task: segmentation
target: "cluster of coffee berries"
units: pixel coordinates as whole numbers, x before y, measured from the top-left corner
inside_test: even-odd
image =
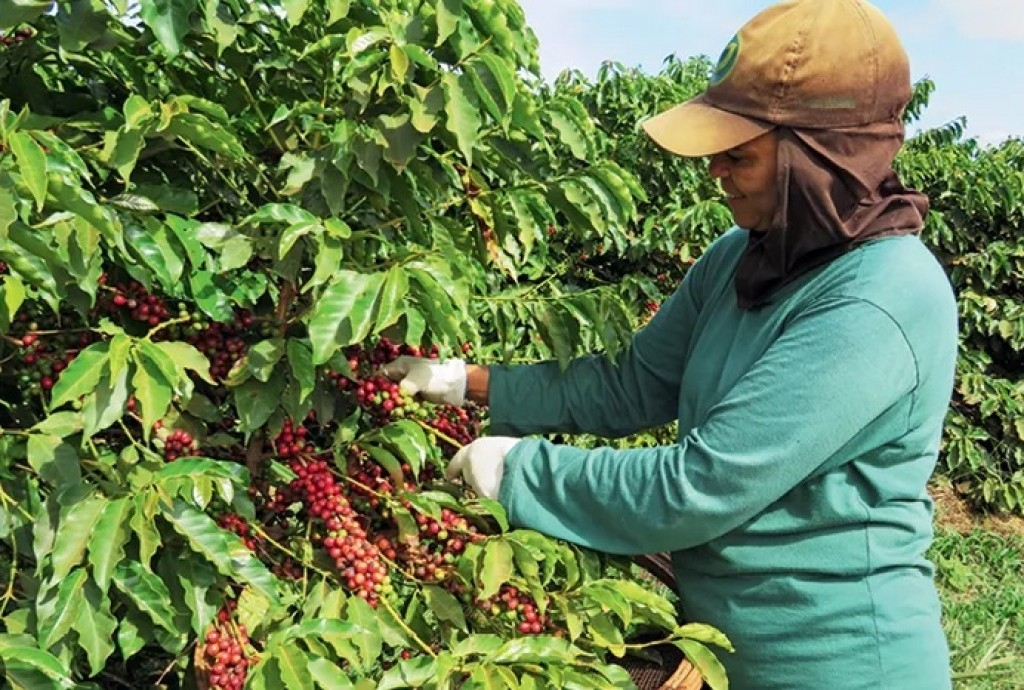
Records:
[[[251,551],[256,551],[259,544],[259,540],[257,535],[253,534],[248,523],[239,515],[235,513],[225,513],[217,519],[218,526],[239,536],[246,547]]]
[[[249,640],[245,626],[234,623],[233,614],[238,604],[232,600],[219,610],[216,620],[207,629],[204,639],[203,660],[208,672],[207,679],[210,690],[241,690],[244,686],[250,664],[256,661],[248,652]]]
[[[25,326],[26,330],[16,341],[20,346],[18,354],[22,366],[19,377],[19,383],[23,390],[48,392],[52,389],[60,375],[71,363],[82,349],[92,343],[96,339],[91,332],[75,333],[71,331],[65,331],[44,336],[38,332],[40,327],[39,323],[22,321],[14,326]]]
[[[483,540],[486,536],[481,533],[461,515],[447,508],[442,508],[440,520],[421,513],[416,514],[415,518],[419,532],[416,537],[402,541],[399,545],[398,561],[407,569],[408,574],[421,581],[451,583],[451,577],[456,559],[464,552],[466,544]]]
[[[541,614],[533,597],[509,584],[503,584],[497,595],[489,599],[477,602],[479,609],[486,614],[490,615],[495,622],[499,622],[503,616],[516,632],[523,635],[537,635],[546,631],[550,621],[548,616]]]
[[[359,381],[356,385],[356,400],[358,405],[370,415],[375,426],[382,426],[393,420],[404,418],[408,416],[416,416],[423,411],[422,406],[414,401],[412,397],[400,390],[399,384],[383,375],[376,375]]]
[[[435,345],[424,347],[405,344],[397,344],[387,338],[382,338],[371,348],[365,348],[359,345],[348,346],[344,351],[352,375],[359,379],[376,372],[383,366],[392,362],[400,356],[421,357],[435,359],[439,357],[439,348]],[[339,389],[345,389],[339,384]]]
[[[346,474],[353,481],[349,491],[352,505],[366,514],[381,507],[381,496],[391,496],[394,492],[394,478],[378,463],[371,459],[367,453],[354,443],[349,448],[347,455],[348,461]],[[412,473],[409,464],[402,464],[403,472],[407,477]],[[409,481],[404,481],[405,489],[411,489],[415,486]]]
[[[244,356],[249,348],[244,336],[256,321],[249,311],[240,311],[232,322],[225,323],[215,322],[189,336],[188,342],[205,355],[210,363],[210,374],[216,381],[224,379],[238,360]]]
[[[296,502],[300,505],[300,514],[308,519],[321,521],[326,531],[322,545],[333,562],[346,588],[376,607],[382,595],[392,591],[387,567],[377,546],[370,542],[365,529],[327,463],[322,460],[292,459],[288,465],[297,477],[273,496],[268,507],[281,514]]]
[[[310,430],[304,425],[295,425],[291,419],[285,419],[281,430],[273,442],[278,457],[285,459],[297,458],[302,453],[311,454],[315,453],[315,447],[306,440]]]
[[[4,46],[9,47],[18,44],[32,36],[32,30],[28,28],[18,28],[15,32],[0,36],[0,43]]]
[[[148,292],[142,284],[136,281],[129,281],[125,283],[118,283],[108,286],[109,293],[104,300],[100,309],[112,314],[124,314],[134,321],[144,324],[149,327],[155,327],[172,317],[165,301],[161,298]],[[188,312],[183,305],[179,305],[179,316],[187,316]]]
[[[459,447],[469,444],[479,436],[481,424],[479,410],[470,404],[462,407],[444,404],[434,406],[431,415],[426,418],[425,422],[445,437],[459,444],[454,445],[443,438],[439,438],[438,444],[445,457],[452,458]]]
[[[182,429],[176,429],[170,431],[163,440],[163,451],[164,459],[168,462],[172,462],[183,457],[195,457],[199,456],[199,443],[190,433]]]

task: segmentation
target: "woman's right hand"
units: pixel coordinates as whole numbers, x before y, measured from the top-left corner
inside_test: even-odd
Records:
[[[418,394],[430,402],[441,403],[462,406],[465,401],[467,385],[466,363],[459,359],[442,360],[407,356],[401,356],[382,368],[383,373],[393,380],[397,380],[402,391],[412,395]]]

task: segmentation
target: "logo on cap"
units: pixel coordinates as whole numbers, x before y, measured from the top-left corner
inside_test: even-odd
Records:
[[[732,70],[736,63],[740,50],[740,39],[737,33],[728,43],[722,53],[712,73],[710,82],[712,86],[716,85],[725,79]]]

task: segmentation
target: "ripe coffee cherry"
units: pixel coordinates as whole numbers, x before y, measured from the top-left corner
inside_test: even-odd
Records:
[[[172,462],[182,457],[195,457],[199,456],[199,443],[186,431],[181,429],[177,429],[170,432],[164,440],[164,449],[163,453],[166,461]]]
[[[233,620],[233,612],[237,605],[235,601],[230,601],[218,612],[216,621],[210,625],[200,643],[205,645],[203,650],[204,664],[207,669],[207,680],[211,690],[243,690],[250,664],[257,661],[248,654],[249,639],[244,626],[236,624]]]
[[[539,635],[549,629],[550,623],[548,616],[540,614],[536,602],[530,594],[521,591],[509,584],[503,584],[497,595],[488,599],[477,602],[477,608],[486,615],[498,626],[511,626],[512,630],[522,635]]]

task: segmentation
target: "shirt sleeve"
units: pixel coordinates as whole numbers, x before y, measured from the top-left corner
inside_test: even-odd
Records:
[[[593,355],[573,360],[564,372],[556,362],[513,366],[492,366],[489,387],[491,434],[524,435],[540,433],[585,433],[614,438],[667,423],[677,418],[679,390],[693,331],[700,311],[703,274],[708,268],[702,259],[688,272],[680,286],[661,307],[648,324],[634,335],[627,349],[613,362],[607,356]]]
[[[915,389],[918,371],[913,353],[899,325],[877,305],[846,297],[808,309],[796,318],[756,363],[678,444],[655,448],[620,450],[600,448],[589,451],[526,438],[508,453],[499,497],[512,523],[608,553],[633,554],[687,549],[720,537],[754,517],[843,450],[857,434]]]

